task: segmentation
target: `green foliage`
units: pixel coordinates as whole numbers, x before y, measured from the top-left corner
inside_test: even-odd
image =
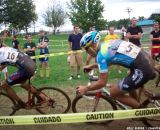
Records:
[[[71,21],[73,25],[80,25],[84,32],[87,32],[89,28],[89,27],[94,26],[95,26],[97,30],[101,30],[107,28],[105,27],[106,23],[106,19],[105,21],[102,15],[102,14],[104,10],[104,6],[100,0],[70,0],[70,3],[67,3],[68,6],[70,10],[69,14],[68,14]]]
[[[21,29],[26,29],[27,32],[27,27],[29,27],[29,26],[32,21],[36,21],[37,17],[36,13],[35,12],[35,6],[32,1],[33,0],[2,0],[0,3],[0,23],[2,23],[3,22],[12,24],[13,27]]]
[[[156,21],[160,23],[160,13],[158,14],[159,13],[155,14],[152,14],[150,17],[150,19],[154,19],[152,20]]]
[[[43,15],[43,16],[46,26],[51,27],[55,28],[54,29],[54,35],[55,33],[55,32],[57,28],[58,27],[64,24],[66,16],[67,16],[66,13],[62,7],[63,6],[59,4],[61,3],[57,3],[54,1],[51,2],[54,4],[50,4],[48,8],[44,14]]]
[[[112,26],[118,29],[121,29],[123,27],[127,28],[129,24],[129,19],[121,19],[117,21],[114,21],[116,20],[110,21],[106,24],[108,24],[108,26]]]

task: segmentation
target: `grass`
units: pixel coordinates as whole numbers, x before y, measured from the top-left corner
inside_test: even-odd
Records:
[[[67,61],[67,55],[61,55],[63,56],[59,56],[51,57],[49,58],[50,72],[50,78],[48,79],[44,78],[40,79],[39,76],[39,72],[38,70],[35,78],[32,82],[35,86],[39,86],[48,85],[59,87],[64,86],[62,87],[69,86],[76,86],[82,84],[86,84],[88,76],[82,73],[84,72],[81,72],[81,79],[77,79],[76,77],[71,81],[68,80],[69,74],[69,67]],[[68,51],[68,47],[67,42],[68,35],[49,35],[50,43],[51,46],[49,48],[50,53],[66,52]],[[127,75],[127,70],[124,68],[123,67],[121,68],[123,72],[122,74],[117,74],[117,71],[115,66],[112,66],[110,70],[109,78],[110,82],[115,82],[115,80],[118,80],[122,78]],[[22,37],[18,37],[18,39],[20,43],[21,48],[23,48],[23,45],[25,42],[24,38],[21,36]],[[12,39],[10,38],[6,38],[5,41],[6,44],[10,46],[12,46],[11,43]],[[37,43],[38,39],[38,36],[36,35],[32,37],[34,42]],[[15,68],[11,67],[9,67],[9,71],[10,75],[14,70],[15,72]],[[83,60],[85,64],[85,62],[86,55],[84,52],[83,54]],[[39,54],[39,50],[37,48],[36,52],[37,56]],[[104,36],[103,35],[102,38],[102,42],[104,38]],[[38,65],[38,58],[37,60],[37,67]],[[76,68],[75,70],[75,77],[76,75]],[[38,69],[39,71],[39,68]]]

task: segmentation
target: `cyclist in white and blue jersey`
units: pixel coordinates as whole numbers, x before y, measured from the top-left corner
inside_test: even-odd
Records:
[[[115,64],[123,66],[130,69],[130,74],[122,80],[116,85],[111,85],[111,87],[110,92],[112,97],[127,105],[132,107],[133,108],[137,108],[141,107],[141,105],[136,99],[136,92],[135,90],[141,87],[147,82],[155,77],[154,66],[152,62],[151,57],[144,51],[140,48],[133,44],[132,43],[120,40],[112,40],[105,43],[100,43],[100,36],[98,32],[94,31],[88,33],[83,36],[80,42],[81,46],[82,47],[92,56],[97,58],[97,64],[89,65],[84,67],[85,70],[90,70],[90,69],[98,67],[100,72],[99,76],[99,80],[94,84],[92,84],[88,86],[79,86],[78,91],[80,94],[84,94],[88,91],[96,90],[101,88],[105,86],[107,84],[108,76],[108,67],[109,65],[113,65]],[[132,93],[132,96],[126,95],[126,92]]]

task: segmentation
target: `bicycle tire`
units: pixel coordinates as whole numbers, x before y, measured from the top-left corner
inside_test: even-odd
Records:
[[[95,111],[91,110],[93,109],[92,106],[93,108],[92,104],[93,105],[92,103],[95,101],[91,102],[91,100],[94,100],[96,95],[96,93],[88,93],[84,95],[88,97],[88,100],[86,97],[82,96],[76,96],[73,101],[72,104],[72,110],[74,113],[85,112],[95,112],[100,111],[113,110],[117,110],[117,108],[115,104],[112,100],[112,99],[107,96],[106,97],[103,93],[101,96],[99,101],[98,106],[99,109],[95,108],[97,109]],[[114,120],[109,120],[107,121],[94,122],[90,122],[88,123],[104,124],[106,125],[107,124],[113,121]],[[105,105],[105,107],[99,106],[101,105]],[[77,105],[80,104],[80,106]],[[81,102],[82,100],[82,104]],[[91,104],[91,108],[90,106]],[[100,104],[101,103],[103,104]],[[103,108],[105,109],[102,109]],[[108,109],[109,108],[111,109]]]
[[[43,93],[47,95],[53,102],[54,100],[54,103],[50,106],[48,105],[45,107],[40,106],[36,108],[37,111],[42,114],[56,114],[67,113],[69,110],[71,106],[71,101],[69,97],[65,92],[60,89],[53,87],[43,87],[39,89],[38,90],[38,91]],[[36,101],[37,99],[35,93],[32,98],[33,98],[34,102],[35,106],[36,105]],[[50,96],[52,95],[49,95],[51,92],[53,97]],[[48,92],[50,93],[47,93]]]
[[[12,106],[13,106],[17,103],[6,94],[2,92],[0,94],[0,116],[10,116],[14,114],[15,113],[12,108]]]
[[[148,127],[160,127],[160,122],[159,124],[160,120],[160,116],[155,116],[151,117],[147,117],[143,118],[142,119],[143,124],[147,126]],[[160,99],[156,99],[156,100],[153,99],[149,101],[149,99],[146,105],[145,103],[145,108],[159,108],[160,106]]]

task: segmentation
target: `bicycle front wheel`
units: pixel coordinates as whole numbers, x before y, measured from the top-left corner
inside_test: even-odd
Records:
[[[72,111],[75,113],[91,112],[106,111],[113,110],[117,110],[117,108],[113,101],[108,97],[102,94],[100,98],[98,99],[100,100],[97,100],[96,95],[96,93],[88,93],[83,96],[76,96],[73,101],[72,104]],[[103,122],[102,121],[98,122],[95,123],[108,123],[112,121],[107,121]]]
[[[154,116],[152,117],[146,117],[142,120],[145,125],[149,127],[160,127],[160,116]],[[160,106],[160,99],[156,100],[152,100],[148,101],[148,105],[147,103],[146,108],[158,108],[159,110]]]
[[[39,91],[46,96],[47,100],[43,104],[36,108],[37,111],[42,114],[56,114],[67,113],[69,110],[71,105],[71,101],[67,94],[63,91],[57,88],[51,87],[44,87],[37,90]],[[36,105],[37,100],[36,95],[33,95],[33,97],[35,105]]]
[[[15,114],[14,113],[12,107],[13,106],[17,103],[6,94],[4,93],[0,93],[0,116],[7,116]]]

